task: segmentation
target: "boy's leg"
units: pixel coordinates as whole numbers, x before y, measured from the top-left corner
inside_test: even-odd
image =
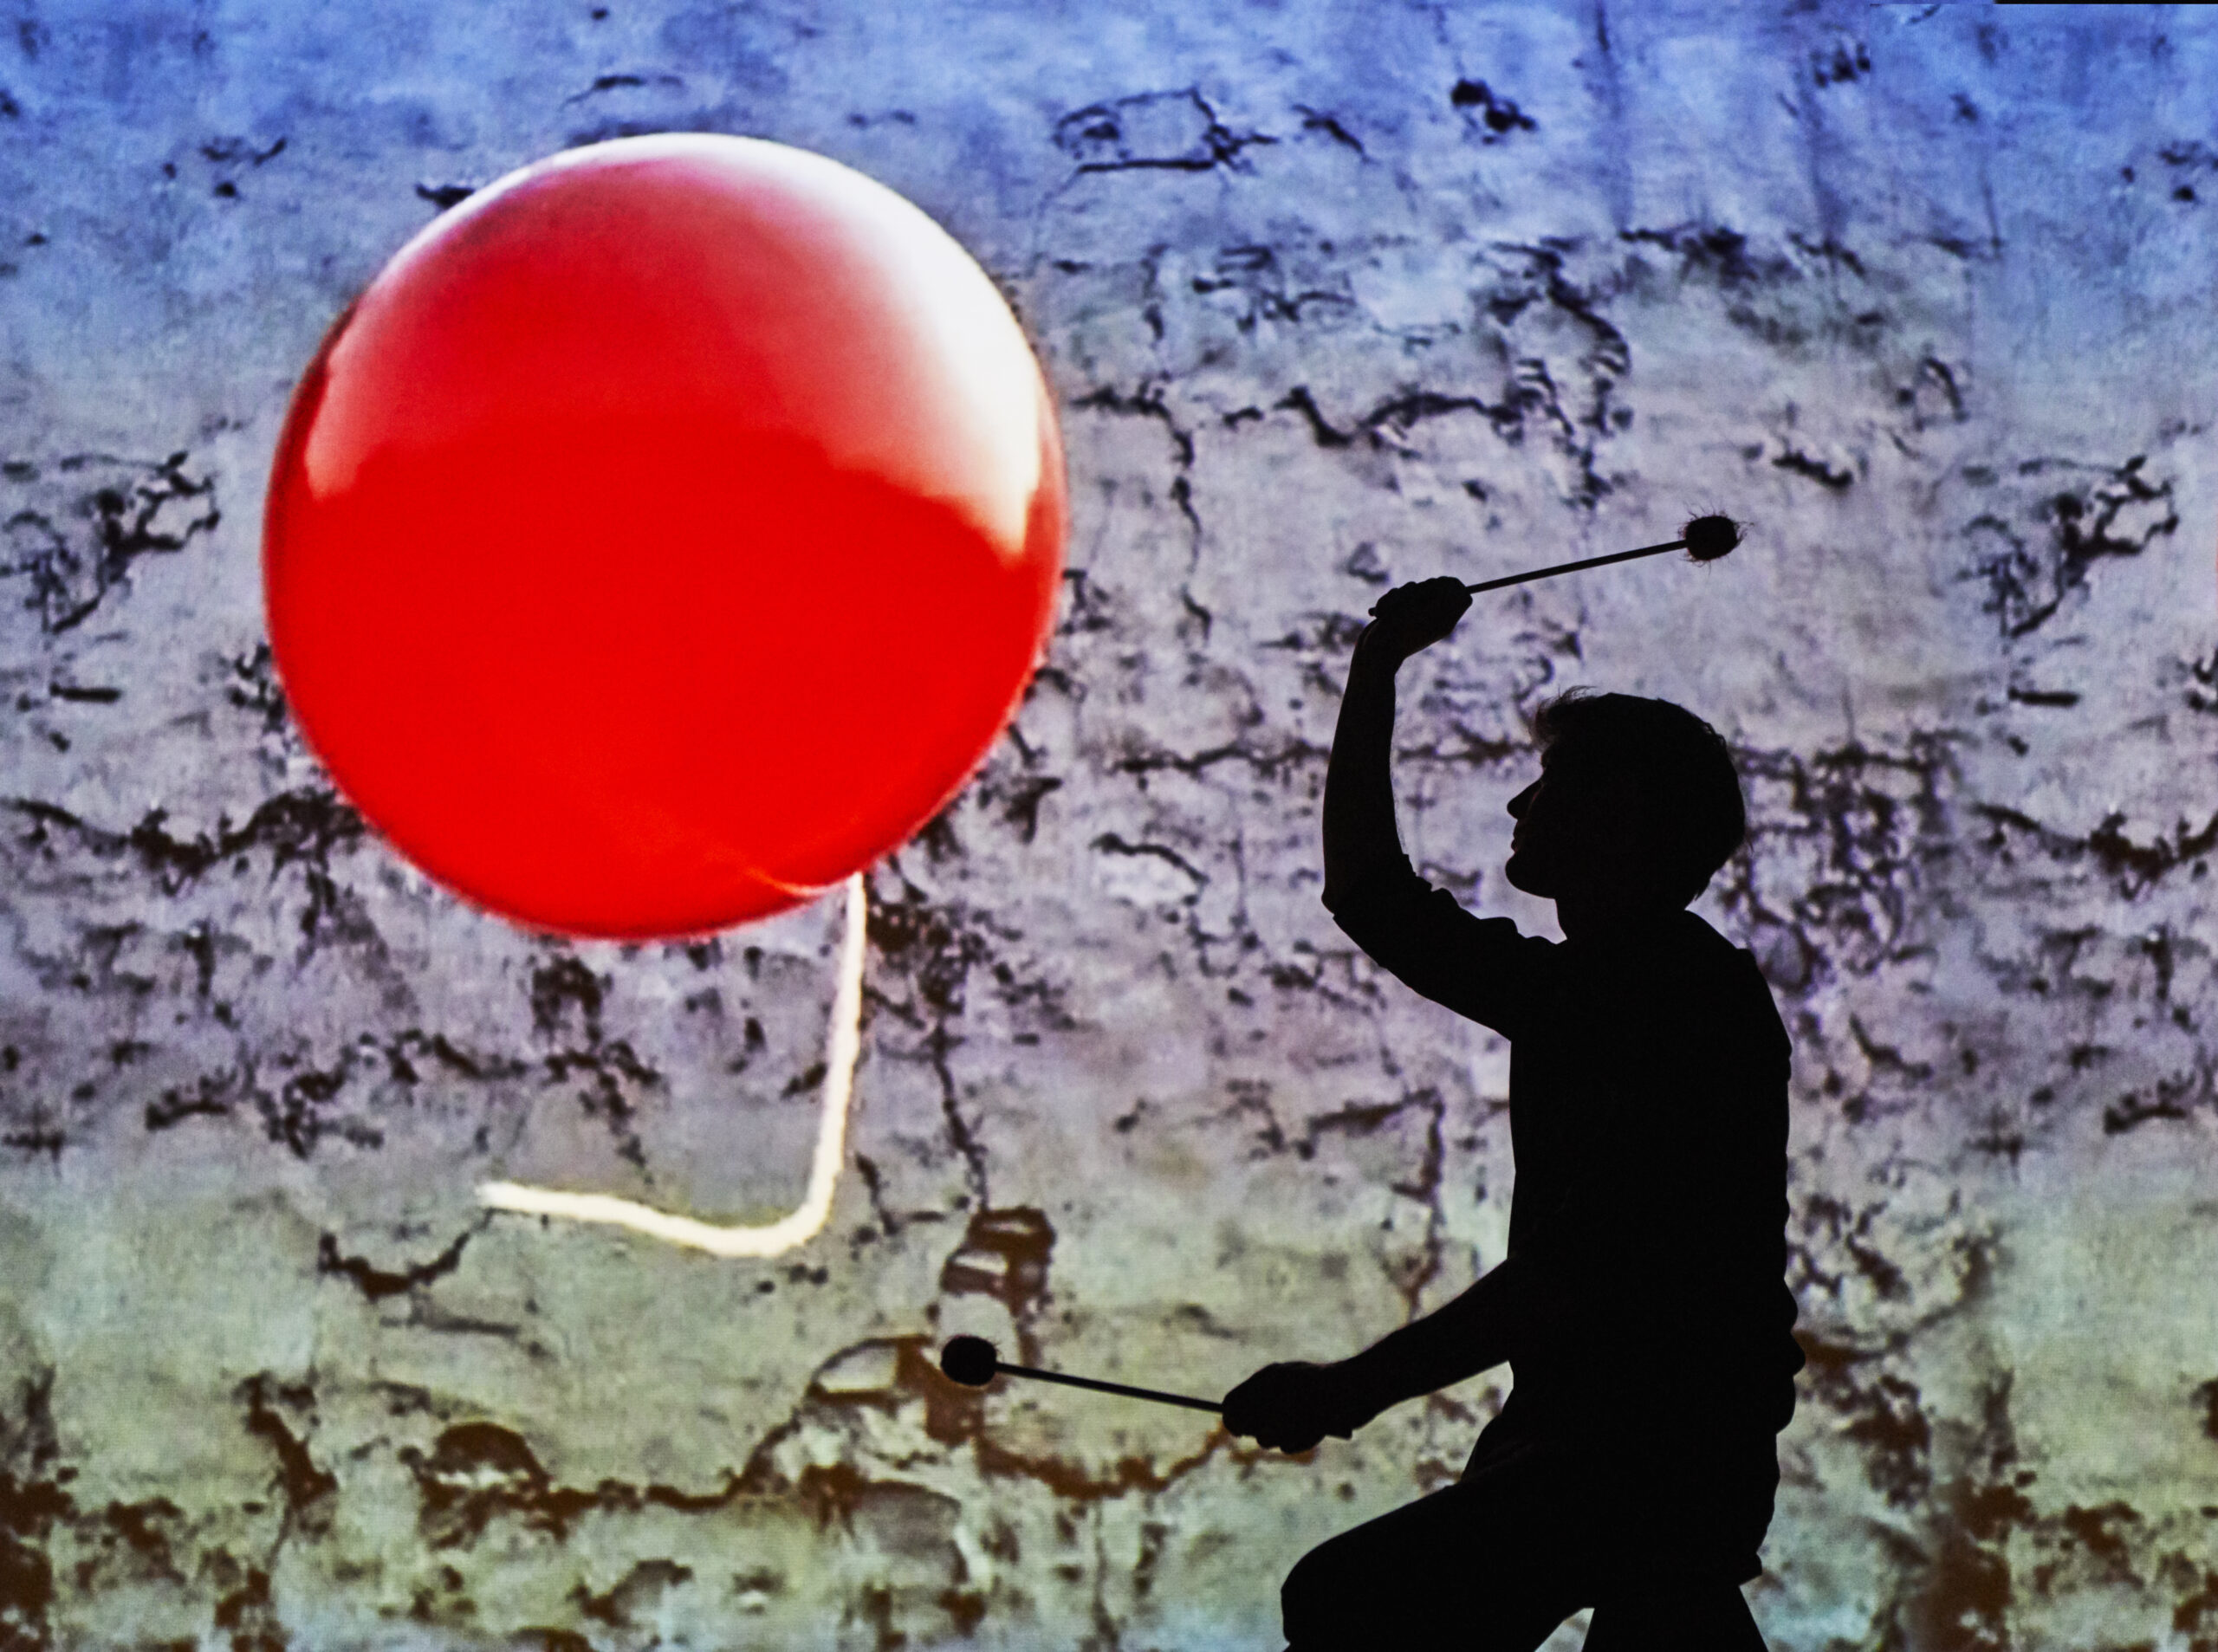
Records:
[[[1284,1629],[1294,1652],[1376,1652],[1376,1649],[1456,1648],[1458,1652],[1531,1652],[1573,1613],[1593,1599],[1583,1583],[1592,1565],[1559,1487],[1538,1483],[1527,1474],[1482,1473],[1328,1540],[1298,1562],[1281,1590]]]
[[[1636,1596],[1609,1599],[1597,1607],[1582,1652],[1765,1652],[1765,1644],[1737,1584],[1662,1585]]]

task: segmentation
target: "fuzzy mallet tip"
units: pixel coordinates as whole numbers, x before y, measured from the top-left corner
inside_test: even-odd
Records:
[[[989,1342],[976,1336],[965,1335],[951,1338],[943,1350],[940,1366],[944,1375],[956,1383],[970,1387],[983,1387],[993,1380],[998,1365],[996,1351]]]
[[[1720,513],[1695,517],[1685,523],[1682,532],[1688,556],[1696,562],[1710,562],[1726,556],[1742,541],[1741,526],[1730,517]]]

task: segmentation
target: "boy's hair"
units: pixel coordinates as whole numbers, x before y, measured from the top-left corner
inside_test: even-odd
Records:
[[[1554,748],[1555,760],[1630,778],[1642,805],[1643,832],[1658,890],[1682,907],[1695,899],[1742,842],[1746,833],[1745,807],[1736,771],[1728,748],[1713,727],[1681,706],[1657,699],[1573,689],[1542,704],[1535,716],[1534,730],[1543,751]]]

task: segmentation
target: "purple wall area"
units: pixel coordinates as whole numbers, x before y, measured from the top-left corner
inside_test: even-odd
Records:
[[[2218,1150],[2209,859],[2218,848],[2218,26],[2193,7],[996,4],[155,6],[15,3],[0,49],[0,1646],[1272,1648],[1281,1573],[1324,1534],[1449,1480],[1507,1382],[1468,1383],[1293,1463],[1236,1447],[1194,1415],[1047,1390],[958,1398],[925,1367],[940,1337],[968,1330],[1073,1371],[1215,1394],[1270,1358],[1337,1357],[1446,1299],[1501,1255],[1510,1178],[1501,1042],[1415,999],[1354,953],[1318,904],[1317,800],[1352,631],[1385,583],[1445,571],[1469,578],[1654,541],[1704,507],[1748,519],[1749,543],[1711,569],[1661,559],[1492,596],[1404,679],[1403,831],[1436,882],[1553,933],[1499,875],[1538,700],[1573,682],[1677,698],[1716,722],[1741,760],[1754,834],[1699,908],[1761,958],[1796,1042],[1791,1265],[1810,1357],[1754,1610],[1778,1649],[2191,1646],[2218,1643]],[[331,791],[286,717],[258,607],[260,498],[287,394],[330,320],[399,243],[468,190],[566,145],[671,127],[747,133],[822,151],[902,191],[962,239],[1009,295],[1060,394],[1075,516],[1059,633],[1017,725],[955,807],[876,872],[848,1163],[823,1233],[776,1259],[720,1260],[616,1231],[482,1211],[477,1184],[505,1177],[608,1192],[721,1221],[769,1221],[801,1200],[841,926],[838,901],[692,949],[557,944],[463,909],[385,849]],[[1653,1374],[1624,1350],[1628,1404]]]

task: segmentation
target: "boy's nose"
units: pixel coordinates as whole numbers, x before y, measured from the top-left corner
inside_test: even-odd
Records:
[[[1540,782],[1535,781],[1512,798],[1507,805],[1507,810],[1514,819],[1521,819],[1527,812],[1531,800],[1539,788]]]

